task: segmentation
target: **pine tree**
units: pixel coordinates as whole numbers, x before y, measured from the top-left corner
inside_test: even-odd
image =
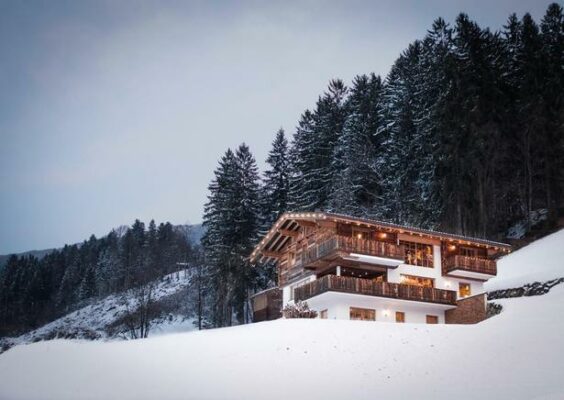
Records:
[[[238,178],[236,192],[240,197],[236,200],[238,205],[236,222],[237,230],[237,259],[232,274],[234,280],[233,297],[233,307],[238,323],[244,323],[250,321],[249,294],[255,287],[257,269],[252,269],[248,258],[258,241],[261,222],[259,175],[255,159],[247,145],[243,143],[236,151],[236,156],[238,171]]]
[[[545,145],[543,139],[545,135],[543,131],[546,125],[543,113],[545,107],[541,85],[542,77],[541,41],[538,28],[529,14],[526,14],[520,22],[515,15],[511,16],[506,27],[505,36],[506,40],[505,45],[508,55],[506,68],[510,93],[512,97],[512,110],[514,117],[511,122],[512,132],[512,142],[515,150],[512,165],[515,174],[522,179],[519,186],[525,188],[521,193],[522,215],[530,218],[531,212],[535,207],[534,199],[538,189],[536,188],[540,172],[539,153]]]
[[[313,201],[307,195],[311,190],[315,177],[312,172],[314,165],[314,155],[311,149],[314,148],[316,142],[314,114],[307,109],[300,118],[292,143],[290,150],[290,191],[289,208],[295,211],[307,211],[310,203]]]
[[[292,147],[292,154],[296,155],[295,162],[292,166],[291,190],[292,208],[296,210],[323,210],[328,208],[329,197],[335,177],[335,173],[332,160],[338,140],[341,134],[347,114],[346,102],[347,88],[341,80],[332,80],[329,85],[327,92],[317,100],[316,110],[312,113],[307,110],[302,117],[295,135]]]
[[[273,224],[284,212],[288,210],[289,194],[289,187],[290,167],[288,151],[288,143],[285,137],[284,131],[281,127],[276,135],[266,161],[268,168],[264,173],[263,197],[262,201],[263,217],[263,232],[269,229]]]
[[[445,97],[441,133],[442,189],[446,196],[442,201],[445,206],[443,221],[444,228],[462,233],[484,236],[491,223],[494,207],[490,208],[486,204],[493,204],[496,193],[492,190],[496,186],[501,155],[498,150],[502,135],[502,123],[506,108],[503,90],[502,73],[503,47],[499,35],[483,30],[464,13],[457,18],[454,29],[452,62],[449,72],[451,78],[448,92]]]
[[[547,11],[540,24],[542,45],[542,61],[543,69],[542,90],[545,107],[545,117],[546,125],[545,129],[544,152],[543,156],[545,160],[544,166],[545,204],[549,211],[549,218],[553,224],[556,220],[558,207],[562,205],[564,197],[564,153],[564,74],[562,70],[564,63],[564,12],[562,6],[554,2],[548,7]]]
[[[408,48],[396,62],[387,77],[384,95],[386,102],[386,106],[383,112],[386,123],[386,130],[384,138],[385,156],[379,163],[382,169],[383,182],[384,188],[383,193],[384,211],[387,218],[397,223],[410,224],[416,224],[413,217],[416,213],[419,195],[416,186],[422,154],[419,150],[421,142],[421,136],[416,124],[418,103],[416,82],[419,78],[417,74],[422,48],[421,42],[417,41],[411,44]]]
[[[382,112],[382,94],[383,86],[380,78],[372,74],[370,76],[364,75],[355,78],[346,106],[348,115],[344,123],[343,131],[339,138],[335,147],[332,161],[333,177],[332,189],[330,193],[330,209],[335,212],[367,217],[376,217],[381,215],[379,208],[379,200],[382,193],[380,184],[381,176],[376,163],[376,158],[382,151],[382,144],[378,134],[383,129]]]
[[[237,150],[235,154],[229,149],[222,158],[218,167],[214,173],[215,177],[208,187],[210,193],[206,204],[203,224],[206,230],[202,240],[208,277],[212,284],[213,289],[209,299],[212,303],[210,319],[215,326],[232,325],[234,315],[240,324],[246,320],[247,297],[253,284],[254,277],[248,261],[248,257],[257,239],[260,227],[259,198],[259,178],[256,163],[248,147],[243,144]]]

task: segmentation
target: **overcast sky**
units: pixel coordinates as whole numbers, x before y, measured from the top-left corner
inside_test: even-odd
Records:
[[[312,107],[330,79],[339,77],[349,83],[356,74],[374,72],[384,76],[401,51],[413,40],[422,37],[438,15],[452,22],[460,11],[466,12],[481,25],[498,30],[511,12],[530,13],[539,22],[550,1],[535,0],[423,1],[312,2],[242,3],[167,1],[11,1],[0,2],[0,254],[55,247],[84,240],[91,234],[104,235],[113,227],[132,223],[134,219],[200,223],[208,185],[218,160],[225,150],[244,141],[250,146],[261,168],[276,130],[282,125],[291,136],[302,110]]]

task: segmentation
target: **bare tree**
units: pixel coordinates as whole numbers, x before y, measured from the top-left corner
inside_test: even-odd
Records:
[[[149,334],[151,326],[151,321],[158,316],[159,310],[158,304],[154,298],[154,285],[152,282],[147,284],[139,286],[131,290],[132,294],[131,301],[125,300],[127,309],[127,314],[122,321],[128,330],[131,339],[147,338]]]

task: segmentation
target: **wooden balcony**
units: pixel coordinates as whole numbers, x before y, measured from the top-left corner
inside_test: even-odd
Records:
[[[484,258],[472,257],[457,255],[453,255],[446,258],[444,268],[447,274],[453,276],[481,279],[486,280],[496,275],[497,273],[496,261]]]
[[[303,301],[329,291],[373,296],[432,303],[447,305],[456,305],[456,292],[448,290],[385,282],[375,282],[371,280],[365,279],[332,275],[326,275],[316,280],[298,287],[294,289],[294,299],[298,301]]]
[[[399,265],[404,259],[404,251],[403,246],[391,243],[338,235],[334,235],[311,247],[302,254],[301,264],[307,267],[326,257],[340,253],[356,254],[364,256],[379,257],[384,264],[388,259],[393,264]]]

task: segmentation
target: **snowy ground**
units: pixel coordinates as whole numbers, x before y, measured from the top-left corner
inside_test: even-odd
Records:
[[[13,399],[298,399],[372,399],[376,397],[388,399],[452,399],[564,399],[564,344],[562,337],[564,330],[564,286],[560,285],[544,296],[503,300],[504,313],[475,326],[396,324],[326,320],[282,320],[239,327],[170,335],[136,341],[118,342],[86,342],[58,340],[17,347],[0,356],[0,399]]]
[[[485,290],[489,291],[519,287],[536,281],[543,282],[553,279],[564,277],[564,229],[563,229],[531,244],[498,260],[498,275],[485,284]]]
[[[138,341],[100,342],[57,340],[16,347],[0,355],[0,399],[58,399],[318,399],[564,399],[564,317],[564,285],[557,285],[547,295],[498,300],[504,308],[501,314],[479,324],[466,326],[442,325],[394,324],[372,322],[323,320],[281,320],[238,327],[197,332],[170,334]],[[507,279],[526,279],[541,280],[559,273],[557,258],[562,259],[563,233],[559,232],[506,257],[499,274]]]

